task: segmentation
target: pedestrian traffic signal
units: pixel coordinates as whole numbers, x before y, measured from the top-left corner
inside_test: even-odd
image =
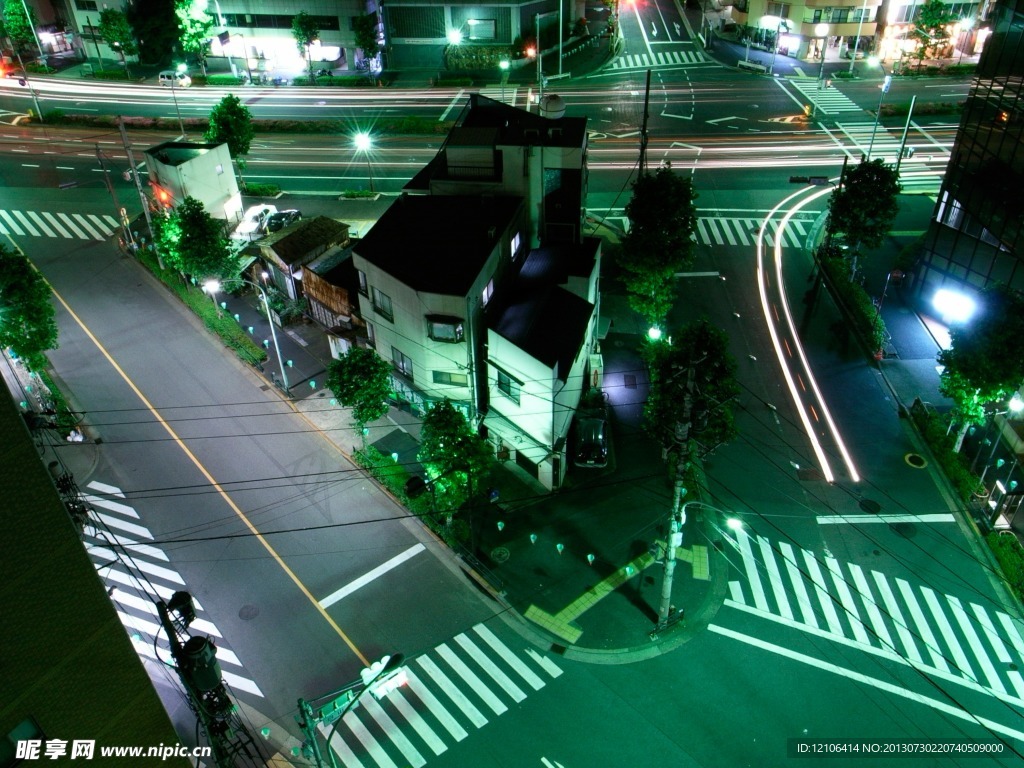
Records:
[[[380,660],[361,670],[360,675],[364,686],[376,700],[380,700],[392,691],[406,684],[408,680],[405,669],[401,664],[404,657],[400,654],[393,656],[385,656]]]

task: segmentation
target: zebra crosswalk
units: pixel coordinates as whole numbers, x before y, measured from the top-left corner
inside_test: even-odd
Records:
[[[0,209],[0,234],[7,235],[92,240],[103,241],[112,236],[119,228],[118,220],[112,216],[91,214]]]
[[[934,194],[939,191],[944,173],[944,169],[950,157],[950,149],[930,143],[927,149],[902,162],[900,180],[905,194]],[[882,125],[875,126],[873,122],[865,123],[839,123],[835,130],[841,133],[855,146],[858,153],[867,155],[869,148],[872,159],[883,159],[886,163],[895,164],[902,147],[902,128],[888,129]]]
[[[833,87],[826,88],[818,79],[800,78],[793,78],[786,81],[799,91],[810,102],[814,104],[819,114],[830,115],[845,113],[853,113],[864,114],[864,110],[854,102],[837,89]]]
[[[763,219],[742,217],[698,217],[695,237],[697,242],[706,245],[754,246]],[[806,246],[811,220],[794,217],[789,222],[781,238],[781,246],[800,248]],[[778,233],[778,222],[772,220],[766,231],[766,246],[774,247]],[[628,232],[629,218],[620,216],[609,216],[604,219]]]
[[[643,69],[664,66],[679,66],[711,63],[715,63],[701,51],[665,51],[640,54],[624,54],[615,59],[607,68],[611,70],[628,69]]]
[[[116,611],[141,657],[166,662],[171,658],[165,632],[160,625],[155,600],[169,601],[174,592],[187,589],[185,581],[169,564],[169,558],[160,548],[147,543],[155,538],[140,521],[138,513],[124,501],[124,494],[116,487],[92,480],[81,496],[91,510],[83,535],[88,553],[107,588]],[[226,644],[221,633],[205,613],[198,601],[193,598],[197,616],[189,628],[191,633],[210,636],[215,640],[217,658],[221,665],[222,679],[233,692],[243,692],[261,698],[265,696],[253,680],[245,675],[240,659]]]
[[[1001,611],[953,596],[941,594],[929,587],[801,549],[741,531],[730,542],[741,557],[737,567],[745,578],[731,581],[726,605],[798,628],[912,666],[932,675],[1024,706],[1024,679],[1018,670],[1024,668],[1024,636],[1020,622]]]
[[[506,85],[505,87],[497,86],[486,86],[481,88],[479,92],[484,97],[516,107],[516,99],[519,88],[511,85]]]
[[[518,654],[484,624],[478,624],[469,632],[463,633],[408,662],[405,668],[406,684],[391,691],[378,702],[371,694],[362,696],[357,707],[346,713],[329,744],[345,768],[424,766],[430,754],[440,757],[452,744],[465,740],[472,730],[484,727],[491,718],[501,715],[563,673],[552,660],[530,648]],[[320,729],[326,739],[334,726],[325,726]]]

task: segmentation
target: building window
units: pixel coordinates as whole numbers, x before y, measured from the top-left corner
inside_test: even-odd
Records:
[[[773,16],[784,19],[789,18],[789,11],[790,7],[789,5],[775,2],[768,2],[767,4],[766,15]]]
[[[512,237],[511,244],[511,257],[513,261],[515,261],[519,253],[521,242],[521,233],[517,233]]]
[[[96,0],[75,0],[75,6],[77,11],[98,11],[98,6]]]
[[[389,321],[393,322],[394,319],[391,298],[374,287],[372,290],[372,304],[375,312]]]
[[[442,371],[432,371],[433,383],[437,384],[464,387],[468,386],[468,374],[453,373]]]
[[[365,296],[369,295],[368,289],[368,285],[366,275],[363,271],[357,270],[358,285],[358,289],[359,293]]]
[[[376,347],[376,335],[374,326],[370,323],[366,323],[366,325],[368,340],[369,345],[374,348]]]
[[[409,381],[413,381],[413,368],[411,359],[395,347],[392,347],[392,358],[395,370],[404,375]]]
[[[503,394],[519,406],[520,400],[520,389],[521,383],[509,375],[499,368],[495,368],[497,376],[497,390]]]
[[[486,307],[493,293],[494,287],[494,283],[493,279],[487,283],[482,292],[482,305]]]
[[[428,337],[435,341],[454,343],[463,341],[464,337],[464,330],[463,321],[459,318],[449,316],[437,315],[429,315],[426,317],[428,325]]]

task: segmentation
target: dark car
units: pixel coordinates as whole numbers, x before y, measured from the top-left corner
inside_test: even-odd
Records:
[[[275,212],[268,217],[265,226],[267,232],[276,232],[289,225],[301,219],[302,216],[300,211],[293,209]]]
[[[579,419],[577,426],[577,433],[574,460],[576,465],[582,467],[606,467],[608,460],[608,440],[607,421],[603,418],[588,417]]]

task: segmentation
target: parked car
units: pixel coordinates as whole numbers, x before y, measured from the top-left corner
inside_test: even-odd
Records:
[[[266,232],[276,232],[289,225],[301,219],[302,215],[300,211],[295,209],[288,209],[290,210],[279,211],[270,215],[266,220],[265,226]]]
[[[247,239],[263,231],[270,216],[278,212],[274,205],[257,205],[246,210],[239,224],[234,231],[234,236]]]
[[[577,466],[598,468],[607,466],[608,460],[608,431],[606,418],[586,417],[578,420],[577,424],[576,443],[574,453],[574,461]]]
[[[160,72],[158,76],[158,82],[161,87],[169,87],[186,88],[190,87],[192,82],[190,77],[187,73],[179,72],[175,70],[166,70]]]

